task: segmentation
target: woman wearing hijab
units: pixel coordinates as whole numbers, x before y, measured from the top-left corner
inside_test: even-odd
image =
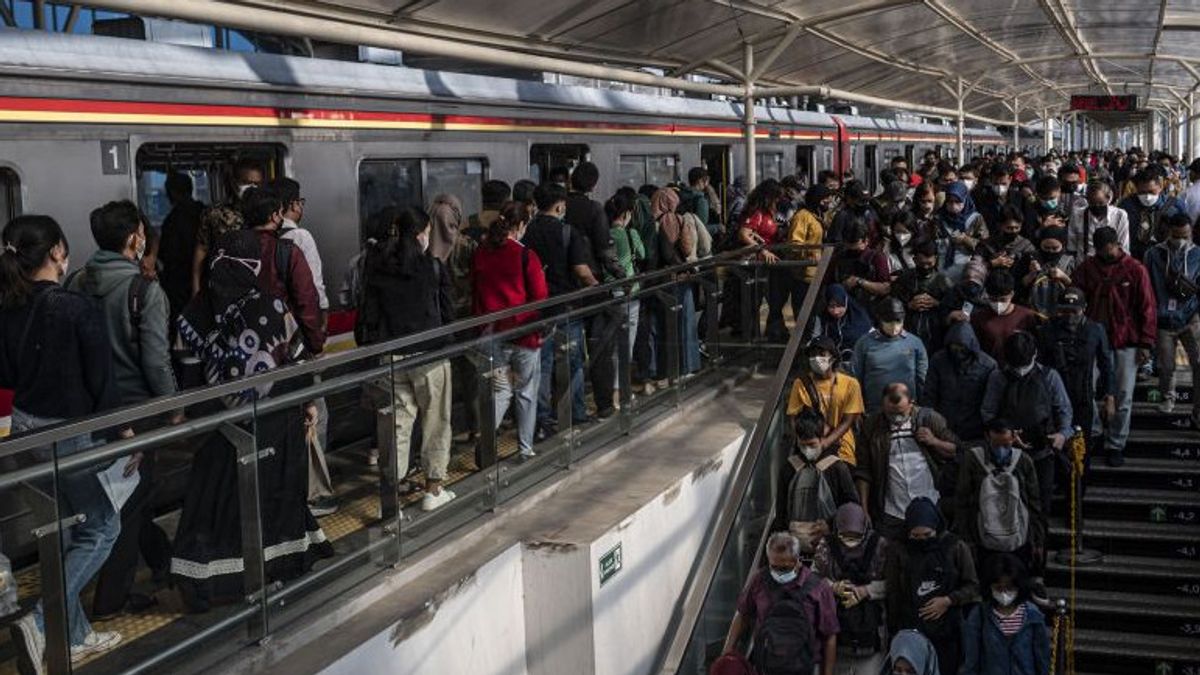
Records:
[[[669,348],[681,349],[680,375],[692,374],[700,369],[699,341],[694,298],[691,285],[686,283],[676,283],[674,290],[680,306],[678,334],[681,344],[676,346],[666,344],[667,331],[665,325],[666,313],[660,305],[655,308],[655,320],[657,347],[655,351],[658,380],[667,379],[665,354]],[[651,200],[652,213],[658,225],[659,262],[662,267],[669,267],[686,262],[686,252],[695,249],[695,234],[676,211],[679,204],[679,194],[672,188],[661,188],[656,190]]]
[[[966,185],[961,182],[954,182],[947,186],[945,192],[945,201],[936,214],[937,234],[942,269],[953,282],[957,283],[961,277],[963,268],[974,253],[976,246],[988,237],[988,229],[982,215],[977,212]]]
[[[887,658],[880,672],[881,675],[940,675],[943,671],[939,669],[938,658],[929,640],[917,630],[903,630],[896,634],[892,641]],[[954,673],[948,669],[946,673]]]
[[[837,509],[832,530],[817,546],[812,570],[829,582],[838,601],[838,618],[841,631],[838,637],[836,674],[841,675],[878,675],[884,659],[885,631],[883,616],[883,600],[887,594],[884,573],[887,541],[871,529],[864,509],[856,502],[847,502]]]
[[[837,283],[826,286],[819,313],[814,322],[813,337],[827,337],[837,346],[838,360],[845,369],[849,367],[854,346],[858,339],[870,331],[873,325],[869,312],[854,299],[842,285]]]
[[[889,549],[885,575],[887,587],[887,620],[889,631],[894,634],[902,629],[917,629],[930,639],[937,653],[940,668],[947,673],[957,673],[961,654],[961,625],[963,608],[978,601],[978,579],[970,547],[957,537],[947,532],[944,519],[936,504],[927,497],[919,497],[912,500],[905,512],[905,526],[908,536],[907,541],[894,543]]]

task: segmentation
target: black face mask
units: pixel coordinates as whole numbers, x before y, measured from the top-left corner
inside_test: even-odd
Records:
[[[1088,210],[1094,217],[1098,218],[1103,217],[1107,215],[1108,207],[1107,203],[1106,205],[1089,205]]]
[[[1078,188],[1078,183],[1068,182],[1063,182],[1061,185],[1061,190],[1064,195],[1071,195],[1075,194]]]
[[[938,543],[937,536],[924,539],[914,539],[910,538],[907,540],[907,544],[910,549],[917,552],[928,552],[934,550]]]
[[[1063,255],[1062,251],[1055,252],[1039,251],[1039,257],[1042,262],[1051,265],[1056,265],[1061,259]]]
[[[998,234],[999,239],[1002,243],[1009,244],[1014,243],[1019,235],[1019,233],[1015,233],[1002,231]]]
[[[973,352],[968,348],[958,345],[952,345],[948,348],[951,356],[957,363],[964,363],[968,362],[974,358]]]
[[[935,267],[917,267],[916,270],[917,276],[922,279],[927,279],[931,277],[935,274]]]
[[[1072,312],[1068,314],[1062,314],[1056,317],[1056,319],[1060,325],[1072,330],[1076,329],[1083,325],[1086,319],[1084,314],[1081,312]]]

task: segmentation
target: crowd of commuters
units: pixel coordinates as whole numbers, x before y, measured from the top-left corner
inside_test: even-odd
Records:
[[[1046,522],[1070,439],[1078,427],[1114,466],[1122,462],[1137,377],[1157,371],[1164,411],[1174,410],[1176,349],[1181,341],[1194,373],[1200,368],[1200,249],[1193,241],[1193,222],[1200,209],[1200,160],[1190,167],[1187,193],[1172,157],[1134,151],[1042,156],[988,154],[960,167],[931,155],[914,171],[899,157],[880,173],[880,192],[833,172],[730,186],[723,202],[703,168],[693,168],[679,185],[623,187],[606,198],[596,194],[601,170],[589,162],[549,173],[547,182],[484,182],[481,212],[467,215],[456,195],[435,195],[427,209],[399,204],[367,217],[362,251],[352,260],[337,299],[356,312],[355,336],[360,346],[430,332],[442,336],[388,356],[392,428],[379,443],[425,512],[454,500],[448,481],[458,400],[469,442],[485,419],[514,422],[519,461],[536,456],[536,443],[559,433],[559,399],[577,426],[614,415],[619,362],[629,363],[635,392],[649,395],[664,384],[670,362],[687,378],[701,367],[704,312],[717,313],[721,327],[741,331],[741,293],[716,294],[685,277],[659,294],[638,296],[580,317],[566,305],[514,314],[485,327],[487,352],[409,366],[404,359],[446,345],[457,320],[506,310],[748,246],[766,266],[765,337],[783,341],[810,287],[820,300],[803,332],[806,345],[789,396],[787,445],[765,566],[747,584],[725,646],[731,661],[750,635],[759,672],[894,673],[1045,673],[1048,656],[1044,586]],[[321,355],[331,310],[318,243],[302,223],[306,207],[300,184],[242,160],[232,167],[227,200],[207,207],[196,200],[187,174],[171,174],[165,184],[173,209],[157,233],[130,201],[102,205],[90,217],[97,253],[78,271],[69,270],[69,243],[54,219],[21,215],[4,227],[0,264],[0,386],[14,390],[13,431],[27,431],[207,383],[222,383]],[[153,455],[122,458],[124,474],[141,474],[138,490],[116,513],[91,468],[60,475],[58,500],[87,519],[73,527],[63,560],[72,660],[110,649],[122,636],[92,630],[80,594],[95,576],[92,618],[143,609],[154,600],[131,591],[140,555],[159,581],[170,577],[192,612],[244,595],[237,467],[250,432],[234,425],[208,435],[197,449],[173,540],[153,522]],[[334,551],[316,518],[339,509],[327,461],[329,407],[319,398],[257,416],[252,435],[273,451],[257,460],[264,569],[268,582],[297,578]],[[179,411],[92,438],[87,434],[56,444],[58,457],[186,419]],[[16,623],[25,662],[41,673],[45,625],[40,606]],[[303,386],[287,379],[226,396],[226,407],[248,405]],[[822,243],[836,247],[827,271],[777,262],[819,260]],[[479,411],[480,382],[490,383],[494,410]],[[639,292],[633,281],[596,300]]]

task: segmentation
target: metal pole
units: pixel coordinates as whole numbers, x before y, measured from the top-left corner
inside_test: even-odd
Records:
[[[748,75],[753,69],[753,46],[748,43],[744,45],[744,71],[747,75],[744,84],[744,121],[743,119],[746,157],[746,183],[747,189],[752,189],[757,186],[756,163],[756,123],[754,109],[754,84]]]
[[[1196,155],[1196,121],[1194,117],[1196,109],[1194,92],[1189,92],[1188,97],[1187,145],[1187,153],[1189,161],[1194,159]]]
[[[1044,153],[1048,153],[1054,148],[1053,129],[1053,122],[1048,109],[1043,109],[1043,116],[1044,138]]]
[[[966,162],[964,154],[964,92],[963,79],[960,75],[957,80],[957,116],[956,139],[956,160],[960,165]]]
[[[1020,123],[1019,110],[1020,112],[1019,102],[1019,98],[1014,97],[1012,112],[1013,112],[1013,118],[1012,141],[1013,149],[1016,153],[1020,151],[1019,135]]]

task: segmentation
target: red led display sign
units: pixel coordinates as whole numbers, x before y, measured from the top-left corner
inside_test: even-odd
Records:
[[[1070,99],[1070,109],[1074,111],[1113,112],[1132,112],[1137,110],[1137,95],[1110,96],[1106,95],[1072,95]]]

